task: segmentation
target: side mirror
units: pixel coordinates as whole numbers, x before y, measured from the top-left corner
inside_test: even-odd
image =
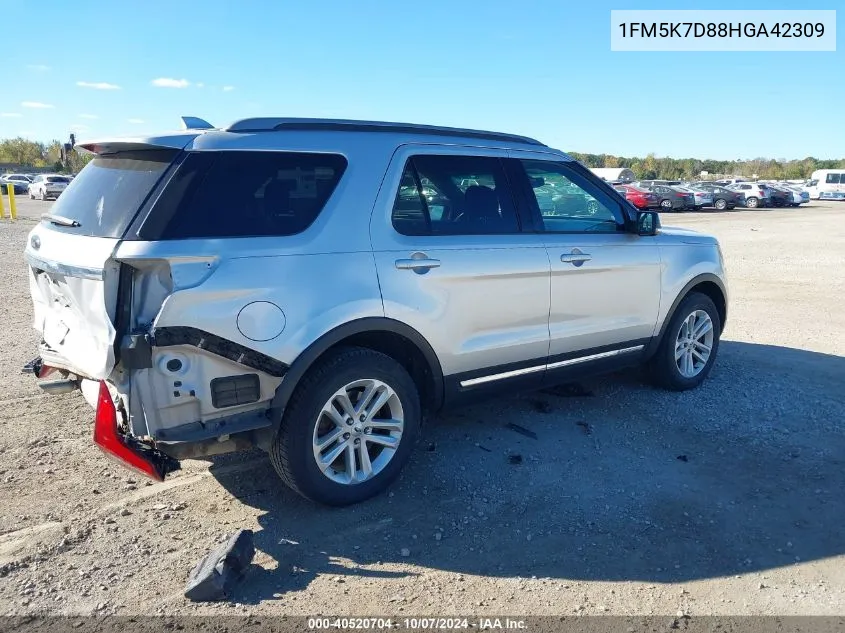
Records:
[[[639,211],[637,215],[637,233],[642,236],[656,236],[661,225],[659,215],[656,211],[647,210],[645,211]]]

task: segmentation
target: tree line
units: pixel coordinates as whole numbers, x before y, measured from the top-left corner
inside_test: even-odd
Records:
[[[57,172],[77,173],[91,158],[91,154],[82,154],[76,151],[69,153],[67,166],[63,165],[61,159],[61,151],[62,143],[58,140],[54,140],[47,144],[28,140],[19,137],[17,138],[0,140],[0,163],[7,163],[18,165],[22,168],[47,169]]]
[[[638,179],[650,180],[655,179],[675,180],[698,179],[704,170],[712,176],[733,176],[754,177],[765,180],[795,180],[809,178],[812,172],[821,169],[845,169],[845,159],[824,160],[811,157],[798,160],[779,160],[760,158],[745,160],[726,161],[694,159],[659,158],[650,153],[644,158],[629,158],[603,154],[588,154],[570,151],[570,155],[591,168],[607,167],[630,168]]]
[[[779,160],[760,158],[749,160],[724,161],[695,159],[658,158],[653,153],[641,158],[630,158],[611,155],[570,152],[572,156],[589,167],[623,167],[631,169],[638,179],[661,179],[674,180],[699,178],[702,171],[721,176],[731,175],[775,180],[808,178],[813,171],[820,169],[845,169],[845,159],[822,160],[812,157],[796,160]],[[19,138],[0,140],[0,163],[10,163],[33,168],[48,168],[52,170],[76,172],[90,160],[91,155],[71,152],[66,169],[61,162],[61,141],[55,140],[46,144]]]

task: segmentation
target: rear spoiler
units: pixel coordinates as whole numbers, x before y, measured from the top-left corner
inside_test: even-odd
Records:
[[[120,152],[138,150],[171,149],[182,150],[198,136],[198,132],[187,132],[155,137],[114,138],[90,141],[76,144],[75,149],[81,152],[100,156]]]
[[[184,131],[148,137],[116,137],[90,141],[76,144],[75,148],[80,152],[98,155],[105,155],[124,151],[162,149],[184,149],[187,145],[204,131],[215,129],[212,125],[201,118],[190,116],[181,117]]]

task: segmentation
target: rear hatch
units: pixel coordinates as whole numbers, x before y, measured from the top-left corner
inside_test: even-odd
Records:
[[[179,148],[157,146],[138,142],[90,146],[99,153],[70,183],[56,202],[29,235],[25,255],[29,268],[30,288],[34,306],[34,327],[42,336],[40,352],[43,364],[67,370],[82,377],[101,380],[109,376],[115,365],[115,319],[121,265],[113,259],[114,252],[139,210],[173,163],[187,140],[183,137],[173,137],[181,142]]]

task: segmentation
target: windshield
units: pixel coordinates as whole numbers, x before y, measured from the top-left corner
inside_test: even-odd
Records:
[[[50,214],[78,222],[78,226],[63,226],[53,223],[50,228],[81,235],[118,238],[122,237],[141,205],[177,154],[178,150],[141,150],[114,154],[95,158],[72,180],[50,210]]]

